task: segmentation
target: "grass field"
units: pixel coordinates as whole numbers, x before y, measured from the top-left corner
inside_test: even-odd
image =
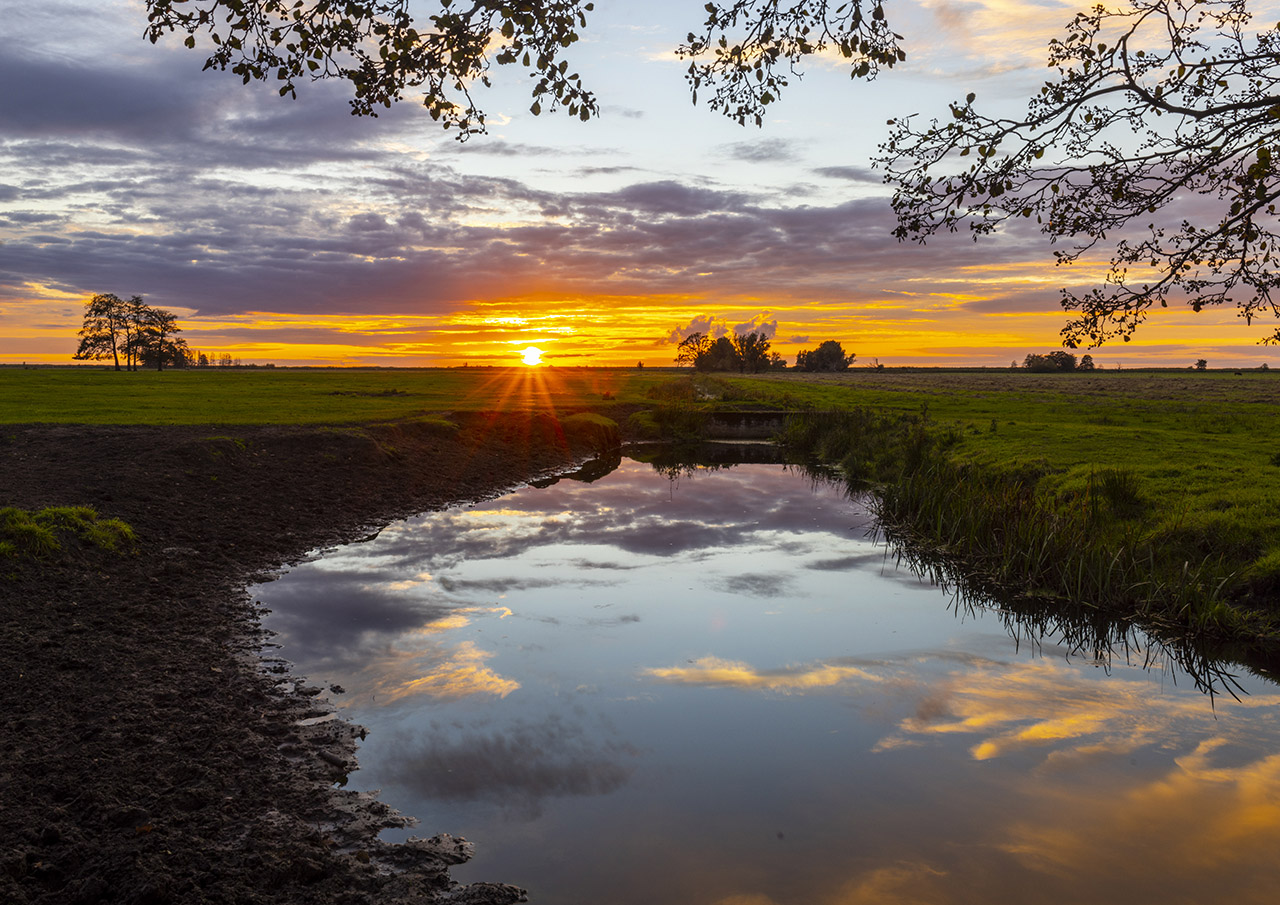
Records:
[[[428,412],[480,410],[572,412],[622,401],[642,401],[647,387],[670,378],[655,370],[631,369],[494,368],[438,369],[207,369],[125,372],[88,367],[84,368],[0,368],[0,423],[68,423],[149,425],[240,424],[340,424],[402,419]]]

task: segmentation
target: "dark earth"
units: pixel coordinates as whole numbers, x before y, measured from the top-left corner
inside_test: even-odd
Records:
[[[359,729],[336,719],[302,727],[298,721],[330,713],[337,688],[319,689],[259,657],[265,640],[247,585],[313,550],[370,535],[398,517],[490,496],[532,478],[568,468],[601,446],[601,437],[569,436],[549,416],[456,415],[458,430],[437,421],[349,428],[7,426],[0,428],[0,506],[87,505],[132,525],[138,540],[128,552],[112,553],[69,539],[60,553],[41,559],[0,558],[0,903],[29,903],[236,903],[379,903],[503,903],[523,901],[523,891],[493,882],[460,886],[449,879],[448,866],[467,860],[470,844],[425,827],[428,838],[393,846],[376,840],[378,829],[406,822],[382,803],[338,787],[353,765]]]

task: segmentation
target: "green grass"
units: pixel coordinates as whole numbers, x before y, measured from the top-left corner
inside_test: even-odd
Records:
[[[359,369],[221,369],[121,372],[92,367],[59,369],[0,368],[0,423],[66,423],[151,425],[240,424],[338,424],[396,420],[458,410],[575,412],[585,409],[603,410],[644,401],[648,388],[671,378],[657,369],[495,368],[367,370]]]
[[[10,507],[0,508],[0,557],[11,559],[46,559],[62,551],[68,538],[76,538],[92,547],[113,552],[123,551],[136,541],[132,528],[119,519],[102,519],[92,507],[80,506],[60,506],[31,511]]]

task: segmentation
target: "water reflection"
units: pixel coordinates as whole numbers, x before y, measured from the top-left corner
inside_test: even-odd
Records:
[[[525,885],[536,903],[743,905],[1189,901],[1270,902],[1280,869],[1272,854],[1280,838],[1280,693],[1254,676],[1239,680],[1249,694],[1212,704],[1182,677],[1178,658],[1130,626],[1081,629],[1071,618],[955,600],[869,538],[873,517],[839,489],[777,464],[673,471],[669,463],[626,462],[594,483],[567,478],[468,509],[426,515],[389,527],[373,542],[333,551],[259,590],[287,656],[315,681],[340,682],[349,716],[370,729],[353,786],[384,789],[384,799],[423,820],[423,831],[460,833],[478,844],[478,857],[458,875]]]
[[[401,788],[426,800],[493,803],[504,811],[515,811],[524,821],[538,818],[545,800],[558,797],[603,795],[614,791],[627,781],[633,768],[630,760],[640,752],[635,746],[612,738],[607,726],[590,726],[554,714],[538,723],[517,719],[499,729],[471,724],[454,737],[436,728],[421,735],[397,740],[384,764],[387,778]]]

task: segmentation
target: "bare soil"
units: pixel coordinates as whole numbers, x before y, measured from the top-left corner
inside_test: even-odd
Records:
[[[168,428],[23,425],[0,428],[0,506],[86,505],[134,526],[138,545],[125,554],[69,546],[48,560],[0,561],[0,901],[7,903],[99,903],[284,903],[340,905],[449,902],[490,905],[524,900],[522,890],[496,883],[460,886],[449,879],[448,867],[468,857],[469,844],[445,835],[391,847],[376,840],[378,829],[405,821],[380,803],[336,787],[352,768],[359,729],[335,719],[307,726],[299,722],[327,713],[331,693],[268,670],[258,655],[263,639],[246,585],[257,577],[324,546],[358,538],[400,516],[487,496],[591,454],[586,442],[567,441],[557,422],[545,416],[466,416],[461,432],[433,423],[351,428]]]

